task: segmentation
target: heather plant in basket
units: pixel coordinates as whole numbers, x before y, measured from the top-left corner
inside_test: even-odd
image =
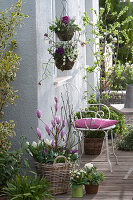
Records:
[[[77,160],[77,149],[75,149],[75,145],[76,145],[74,137],[75,137],[71,132],[71,126],[70,122],[71,118],[68,123],[67,119],[68,120],[66,116],[66,106],[63,100],[63,106],[59,109],[58,101],[57,97],[54,97],[55,105],[54,103],[54,108],[51,108],[52,114],[51,124],[50,125],[45,123],[42,119],[42,114],[40,110],[36,110],[36,116],[41,120],[44,125],[44,130],[47,135],[44,139],[44,133],[38,128],[36,128],[36,134],[39,140],[40,141],[36,142],[35,141],[31,143],[27,142],[27,146],[26,149],[27,151],[35,160],[36,161],[40,163],[53,164],[54,160],[57,156],[64,156],[71,162],[73,162]],[[65,160],[60,158],[57,162],[65,162],[63,161]],[[48,139],[47,136],[50,138],[52,139]],[[71,114],[70,112],[69,116],[69,118]],[[59,112],[60,110],[60,114],[59,116]]]

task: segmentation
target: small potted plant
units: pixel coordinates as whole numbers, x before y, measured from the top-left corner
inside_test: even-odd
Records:
[[[85,183],[85,188],[86,194],[96,194],[98,191],[100,181],[101,182],[103,182],[104,178],[104,174],[101,172],[99,171],[98,173],[96,166],[92,166],[94,165],[91,163],[87,163],[86,165],[85,163],[84,170],[84,178],[87,183],[86,185]]]
[[[72,191],[72,197],[78,198],[79,197],[83,197],[83,185],[88,183],[85,181],[87,179],[84,179],[84,171],[81,169],[75,169],[77,170],[73,170],[69,173],[71,173],[71,177]]]
[[[75,20],[74,19],[70,19],[70,17],[68,16],[64,16],[60,18],[56,18],[56,19],[49,27],[49,28],[51,32],[55,32],[60,40],[63,41],[67,41],[71,40],[73,36],[75,31],[80,31],[82,30],[78,27],[79,26],[75,24]]]

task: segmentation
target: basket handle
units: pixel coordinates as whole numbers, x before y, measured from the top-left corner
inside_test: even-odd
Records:
[[[57,159],[62,158],[64,158],[66,164],[67,162],[67,160],[65,156],[57,156],[54,161],[53,165],[54,165],[58,164],[56,163]]]

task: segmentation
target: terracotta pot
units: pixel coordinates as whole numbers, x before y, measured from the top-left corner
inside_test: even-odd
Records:
[[[85,188],[86,194],[96,194],[98,191],[99,185],[92,185],[92,183],[88,184],[90,185],[85,185]]]
[[[61,41],[70,41],[74,35],[74,32],[72,31],[68,31],[70,32],[56,32],[56,33],[58,37]]]
[[[103,141],[104,138],[84,138],[84,151],[86,155],[99,155],[101,152]]]

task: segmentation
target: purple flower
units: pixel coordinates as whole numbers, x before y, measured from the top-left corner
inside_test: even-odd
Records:
[[[56,97],[54,97],[55,102],[58,103],[58,98]]]
[[[39,138],[40,140],[42,135],[40,129],[38,128],[36,128],[36,132]]]
[[[57,113],[58,108],[58,104],[56,102],[55,106],[55,110]]]
[[[38,109],[37,108],[36,113],[37,117],[40,118],[41,118],[41,114],[42,114],[40,110]]]
[[[43,35],[46,37],[48,37],[48,34],[46,33]]]
[[[60,118],[59,117],[55,117],[55,119],[58,125],[59,123],[60,125]]]
[[[47,126],[46,124],[45,129],[47,132],[50,137],[50,135],[51,131],[48,125]]]
[[[60,48],[56,49],[56,53],[61,55],[64,54],[64,49],[62,47],[58,47]]]
[[[70,21],[70,17],[68,16],[63,16],[61,19],[62,23],[67,23],[67,25]]]
[[[60,125],[58,125],[57,130],[58,132],[60,129]]]
[[[42,154],[45,154],[47,150],[45,148],[42,152]]]
[[[53,148],[54,146],[55,148],[55,143],[53,139],[51,144]]]
[[[62,122],[62,125],[64,128],[66,123],[64,119]]]
[[[78,152],[78,150],[77,149],[73,149],[72,152],[72,154],[74,154]]]
[[[61,137],[62,139],[65,133],[63,129],[61,131]]]
[[[54,120],[51,120],[51,123],[54,128],[56,125]]]

